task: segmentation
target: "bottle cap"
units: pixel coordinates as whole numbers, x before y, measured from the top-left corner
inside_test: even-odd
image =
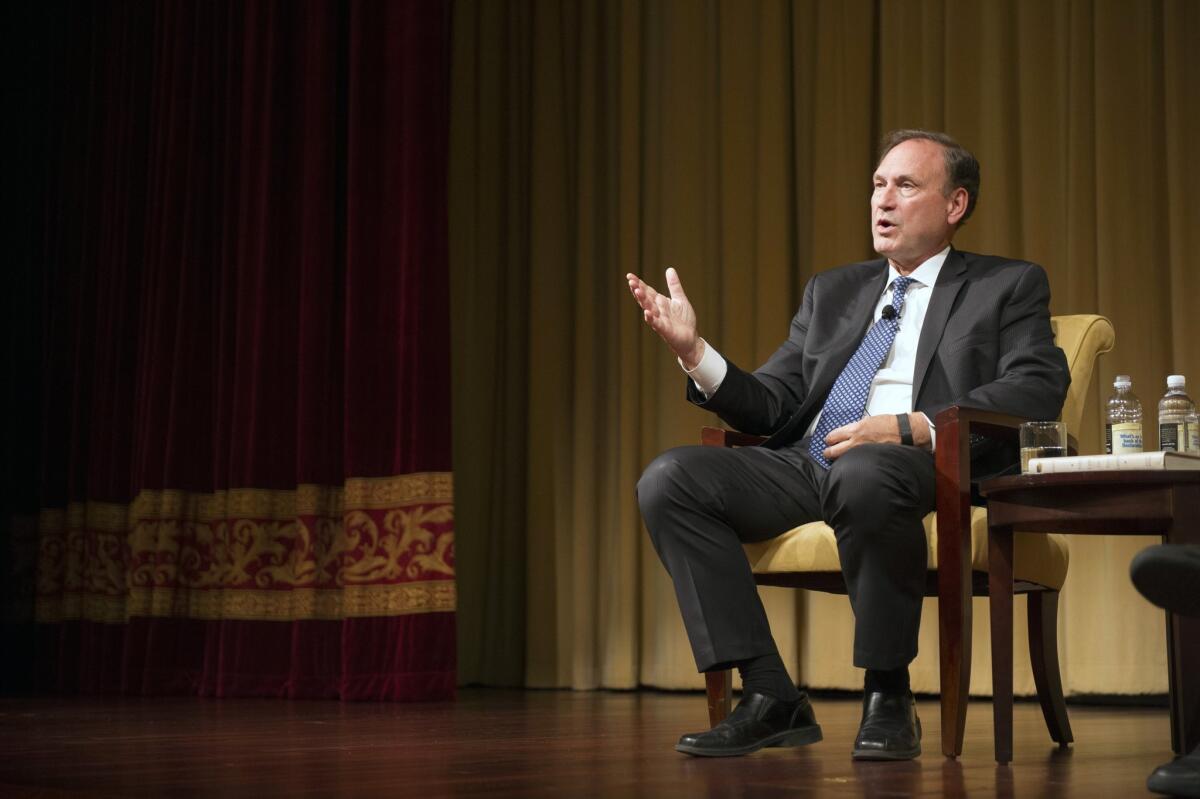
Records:
[[[1130,388],[1132,384],[1130,376],[1126,375],[1117,375],[1114,380],[1114,387],[1119,388]]]
[[[1184,389],[1186,382],[1185,375],[1169,375],[1167,378],[1167,385],[1169,389]]]

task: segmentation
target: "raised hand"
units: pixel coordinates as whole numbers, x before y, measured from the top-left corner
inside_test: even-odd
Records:
[[[698,337],[696,315],[684,291],[676,270],[668,267],[665,274],[670,297],[664,296],[631,272],[626,275],[630,291],[642,309],[645,321],[667,344],[689,370],[694,369],[704,354],[704,341]]]

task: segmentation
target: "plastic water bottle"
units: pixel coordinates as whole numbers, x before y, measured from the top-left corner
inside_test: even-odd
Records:
[[[1188,422],[1189,417],[1195,415],[1196,409],[1195,404],[1185,391],[1186,381],[1184,375],[1169,375],[1166,380],[1168,390],[1158,404],[1159,449],[1186,452],[1190,449],[1190,432]]]
[[[1117,375],[1114,381],[1114,394],[1107,400],[1106,429],[1106,453],[1118,455],[1143,452],[1142,405],[1131,389],[1131,378],[1127,375]]]

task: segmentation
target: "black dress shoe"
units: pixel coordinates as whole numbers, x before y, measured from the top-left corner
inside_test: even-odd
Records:
[[[676,750],[690,755],[716,757],[745,755],[766,747],[786,747],[813,743],[822,740],[822,733],[806,695],[802,693],[798,700],[788,703],[760,693],[750,693],[743,698],[727,719],[707,731],[683,735],[676,746]]]
[[[1171,762],[1158,767],[1148,778],[1147,787],[1151,792],[1183,797],[1200,797],[1200,746],[1187,755],[1178,758]]]
[[[909,760],[917,757],[921,751],[921,725],[915,709],[915,701],[911,693],[897,694],[885,694],[881,692],[869,692],[864,697],[863,716],[852,754],[855,760]]]

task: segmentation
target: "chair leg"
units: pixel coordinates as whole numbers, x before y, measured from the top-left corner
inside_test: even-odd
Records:
[[[991,627],[994,738],[996,762],[1003,764],[1012,761],[1013,719],[1013,532],[1011,527],[989,526],[989,604]]]
[[[938,573],[939,593],[940,708],[942,728],[942,752],[946,757],[957,758],[962,752],[968,703],[972,655],[972,596],[969,565],[964,561],[960,567],[941,566]]]
[[[1057,647],[1057,615],[1059,591],[1039,591],[1027,594],[1027,607],[1028,629],[1031,664],[1037,693],[1051,738],[1061,746],[1065,746],[1073,741],[1062,688]]]
[[[732,670],[721,670],[705,672],[706,688],[710,726],[714,727],[722,721],[729,715],[731,707],[732,685]]]

